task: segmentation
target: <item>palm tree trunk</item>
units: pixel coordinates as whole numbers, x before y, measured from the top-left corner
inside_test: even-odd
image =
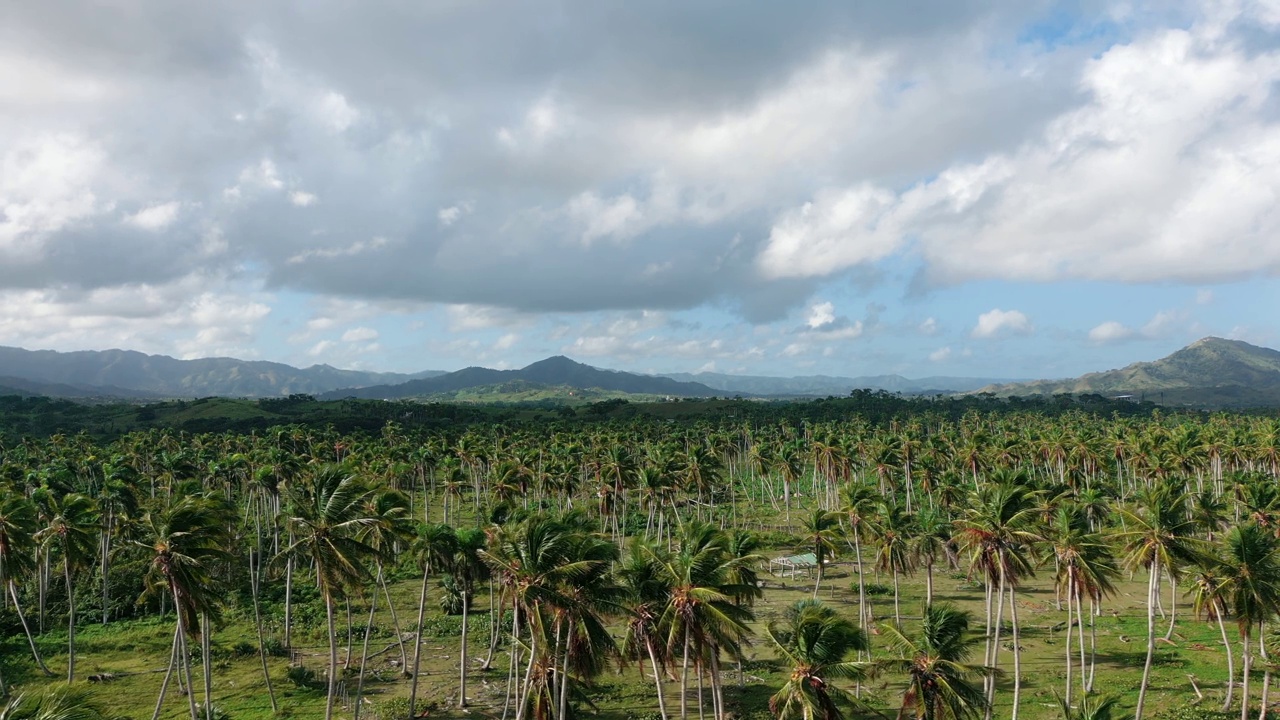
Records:
[[[894,594],[894,604],[895,626],[901,630],[899,581],[897,565],[892,565],[891,569],[893,574]]]
[[[1086,654],[1084,637],[1085,631],[1085,626],[1082,614],[1082,598],[1078,584],[1069,591],[1074,598],[1076,613],[1076,621],[1080,666],[1080,675],[1082,696],[1087,696],[1091,689],[1091,683],[1086,673]]]
[[[69,685],[74,680],[75,666],[75,604],[70,559],[66,558],[64,562],[64,575],[66,584],[69,607],[68,624],[68,632],[69,660],[67,681]]]
[[[418,677],[420,665],[422,644],[422,634],[429,579],[429,566],[424,565],[415,637],[414,641],[415,647],[413,665],[411,671],[411,691],[409,699],[409,717],[413,718],[418,686]]]
[[[201,638],[202,664],[204,688],[204,706],[206,720],[213,720],[212,681],[211,638],[211,624],[207,613],[202,613],[201,622]]]
[[[271,680],[268,666],[260,607],[259,596],[260,583],[259,568],[261,556],[260,546],[256,556],[256,563],[251,556],[251,590],[254,609],[255,627],[258,640],[258,648],[264,679],[273,713],[278,713],[278,707]]]
[[[559,684],[558,713],[556,717],[560,720],[567,718],[567,695],[569,680],[569,662],[570,658],[569,647],[569,635],[572,628],[566,627],[565,639],[562,651],[563,657],[560,671]]]
[[[1177,599],[1177,578],[1170,574],[1171,601],[1170,614],[1170,622],[1166,633],[1163,640],[1170,641],[1174,631],[1176,619]]]
[[[8,589],[14,604],[15,612],[19,619],[29,643],[30,648],[34,658],[43,673],[51,678],[54,674],[49,669],[43,660],[34,641],[34,638],[24,614],[21,609],[21,606],[16,593],[16,586],[11,578],[8,583]]]
[[[1149,577],[1147,619],[1147,651],[1137,704],[1135,711],[1135,720],[1141,720],[1144,706],[1146,692],[1148,686],[1154,653],[1155,633],[1155,605],[1158,594],[1157,578],[1160,571],[1158,559],[1154,559],[1150,568]]]
[[[996,601],[996,608],[995,621],[992,638],[991,659],[989,666],[994,669],[998,668],[999,652],[999,643],[1002,626],[1005,589],[1005,577],[1003,555],[998,552],[997,559],[1000,569],[998,583],[995,595]],[[993,675],[989,688],[986,710],[985,720],[990,720],[993,711],[996,683]]]
[[[329,637],[329,668],[328,687],[326,703],[325,720],[332,720],[333,710],[337,687],[338,658],[337,651],[336,626],[332,595],[329,589],[326,587],[322,589],[325,601],[327,625]]]
[[[1270,682],[1271,678],[1270,665],[1266,647],[1265,621],[1259,621],[1259,652],[1264,662],[1264,674],[1260,702],[1259,720],[1265,720],[1268,709],[1268,699]]]
[[[391,595],[390,595],[385,576],[383,565],[379,561],[377,569],[377,581],[382,589],[388,605],[397,639],[401,658],[401,669],[405,668],[408,664],[408,660],[402,631]]]
[[[660,713],[662,720],[668,720],[663,689],[662,679],[656,659],[656,655],[652,639],[646,635],[645,643],[649,656],[651,664]]]
[[[1013,649],[1014,675],[1013,704],[1011,720],[1017,720],[1019,711],[1021,683],[1020,662],[1021,649],[1019,643],[1019,629],[1016,606],[1016,588],[1011,584],[1009,588]]]
[[[112,510],[108,508],[107,518],[103,528],[101,547],[102,547],[100,563],[102,575],[102,624],[106,626],[108,622],[109,608],[109,562],[110,538],[113,522]]]
[[[1227,659],[1228,677],[1224,704],[1222,710],[1225,713],[1230,707],[1232,699],[1234,684],[1234,669],[1231,645],[1228,638],[1222,616],[1221,608],[1216,608],[1217,621],[1223,641]]]
[[[1096,606],[1096,601],[1091,598],[1090,631],[1090,664],[1088,685],[1087,688],[1090,693],[1093,689],[1097,663],[1096,640],[1096,618],[1101,609]]]
[[[292,627],[291,619],[292,617],[292,594],[293,572],[294,559],[291,556],[286,559],[285,580],[284,632],[284,646],[289,649],[292,649],[291,639]],[[293,533],[290,531],[288,541],[289,546],[292,546],[293,541],[292,537]]]
[[[1242,669],[1241,720],[1247,720],[1248,716],[1249,698],[1249,680],[1252,667],[1252,659],[1250,653],[1249,645],[1250,637],[1247,629],[1242,638],[1242,643],[1243,647],[1242,654]]]
[[[181,655],[183,674],[185,678],[187,695],[190,715],[192,720],[198,720],[198,715],[194,697],[195,697],[194,686],[191,675],[191,656],[186,629],[182,625],[182,612],[177,607],[177,602],[175,597],[175,608],[180,629]]]
[[[1066,707],[1071,707],[1072,691],[1072,659],[1073,649],[1071,645],[1073,623],[1072,604],[1074,593],[1074,587],[1069,582],[1066,595],[1067,605],[1067,616],[1066,633],[1064,645],[1066,650],[1066,665],[1064,701]],[[1083,676],[1083,664],[1081,675]]]
[[[932,556],[931,555],[926,563],[926,605],[932,605],[934,591],[933,562]]]
[[[856,526],[853,533],[854,538],[855,556],[857,562],[858,578],[859,626],[863,628],[867,628],[867,616],[865,600],[865,584],[862,559],[860,549],[860,541]]]
[[[377,597],[377,587],[371,594],[369,614],[367,620],[363,641],[362,651],[355,703],[354,720],[359,720],[362,707],[362,696],[368,656],[369,643],[375,616]]]
[[[178,661],[179,647],[180,637],[179,639],[180,625],[175,630],[174,638],[171,644],[171,655],[169,664],[162,682],[155,709],[153,713],[152,720],[158,720],[161,712],[164,700],[166,696],[169,684],[173,675],[174,668]]]
[[[459,676],[459,696],[457,708],[466,708],[466,684],[467,674],[468,628],[469,605],[471,601],[469,583],[464,583],[462,590],[462,613],[460,647]]]
[[[681,675],[681,696],[680,706],[681,720],[687,720],[688,669],[689,661],[690,637],[689,631],[686,627],[684,634],[683,645],[682,673]]]

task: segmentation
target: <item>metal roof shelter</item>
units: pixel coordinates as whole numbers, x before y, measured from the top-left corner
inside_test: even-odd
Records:
[[[798,572],[803,571],[807,577],[817,566],[817,559],[815,553],[806,553],[797,555],[778,558],[769,561],[769,573],[776,575],[794,578]]]

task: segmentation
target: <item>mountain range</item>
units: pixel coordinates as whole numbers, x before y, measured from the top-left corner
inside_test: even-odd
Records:
[[[787,397],[843,395],[860,388],[915,394],[983,392],[1000,396],[1090,393],[1150,400],[1163,404],[1202,407],[1280,406],[1280,352],[1239,341],[1208,337],[1161,359],[1071,379],[1011,382],[961,377],[930,377],[913,380],[896,375],[852,377],[825,376],[783,377],[743,376],[713,373],[650,375],[595,368],[558,355],[514,371],[472,367],[454,372],[428,371],[410,374],[355,371],[317,365],[302,369],[278,363],[220,358],[185,360],[124,350],[61,352],[0,347],[0,395],[40,395],[81,399],[108,398],[137,400],[217,396],[236,397],[277,397],[304,393],[324,399],[357,398],[392,399],[432,397],[440,400],[461,392],[483,399],[503,388],[548,388],[601,390],[616,393],[688,397],[724,396]]]
[[[1087,374],[1075,379],[1049,380],[991,385],[979,390],[1002,396],[1016,396],[1090,393],[1150,400],[1161,404],[1211,408],[1232,408],[1280,406],[1280,352],[1241,341],[1207,336],[1159,360],[1134,363],[1123,368]]]
[[[11,347],[0,347],[0,394],[39,395],[76,398],[112,397],[132,399],[221,396],[236,397],[275,397],[298,393],[317,394],[340,388],[403,382],[443,373],[437,370],[414,374],[362,372],[317,365],[302,369],[279,363],[221,358],[184,360],[123,350],[61,352],[53,351],[34,351]]]

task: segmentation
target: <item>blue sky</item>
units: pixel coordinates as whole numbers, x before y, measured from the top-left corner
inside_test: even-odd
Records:
[[[643,371],[1058,378],[1160,357],[1206,334],[1280,346],[1280,291],[1280,6],[1273,0],[1198,2],[963,2],[757,4],[652,2],[622,6],[585,2],[365,3],[343,6],[226,2],[180,12],[160,0],[135,0],[112,6],[69,1],[11,4],[0,10],[0,273],[0,344],[64,350],[121,347],[182,357],[219,355],[396,371],[519,366],[558,353],[599,366]]]

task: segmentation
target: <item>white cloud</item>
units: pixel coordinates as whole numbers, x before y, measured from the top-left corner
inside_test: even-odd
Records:
[[[918,325],[917,329],[922,334],[928,336],[933,336],[939,332],[939,325],[935,317],[928,317]]]
[[[302,190],[294,190],[289,194],[290,202],[294,205],[300,207],[308,207],[316,203],[318,199],[316,195]]]
[[[498,352],[509,350],[516,346],[520,339],[520,335],[516,333],[506,333],[498,338],[493,345],[493,350]]]
[[[1106,321],[1089,330],[1088,337],[1091,342],[1099,344],[1112,343],[1132,338],[1135,334],[1134,330],[1116,321]]]
[[[342,341],[352,343],[364,342],[379,339],[379,332],[373,328],[363,327],[357,327],[347,330],[341,337]]]
[[[141,229],[154,232],[165,229],[177,219],[182,204],[176,201],[168,202],[147,207],[125,218],[125,223]]]
[[[863,185],[843,191],[823,191],[815,200],[784,214],[774,224],[766,247],[759,260],[762,273],[770,278],[823,275],[835,268],[847,267],[884,258],[898,248],[901,242],[902,230],[892,211],[894,200],[893,194],[869,185]]]
[[[52,134],[21,140],[10,139],[6,150],[0,156],[0,253],[27,259],[39,253],[47,236],[89,218],[105,209],[94,188],[108,161],[105,151],[95,143],[75,134]]]
[[[305,263],[314,259],[329,260],[344,257],[352,257],[375,251],[386,247],[389,243],[388,239],[379,236],[368,240],[358,240],[344,247],[307,249],[288,258],[287,263],[295,265]]]
[[[320,357],[324,355],[334,348],[336,343],[331,340],[321,340],[307,350],[307,354],[312,357]]]
[[[831,323],[835,320],[834,305],[830,302],[821,302],[810,306],[807,321],[807,326],[811,329],[815,329]]]
[[[1033,332],[1033,327],[1028,317],[1022,312],[1015,310],[1006,311],[997,308],[980,315],[976,325],[971,332],[971,337],[987,339],[1008,335],[1024,335]]]
[[[469,201],[463,201],[454,205],[440,209],[437,214],[438,221],[441,225],[446,227],[454,224],[463,216],[471,213],[473,209],[473,204]]]
[[[952,348],[949,346],[945,346],[935,350],[928,355],[928,359],[932,362],[942,362],[948,360],[952,355]]]

